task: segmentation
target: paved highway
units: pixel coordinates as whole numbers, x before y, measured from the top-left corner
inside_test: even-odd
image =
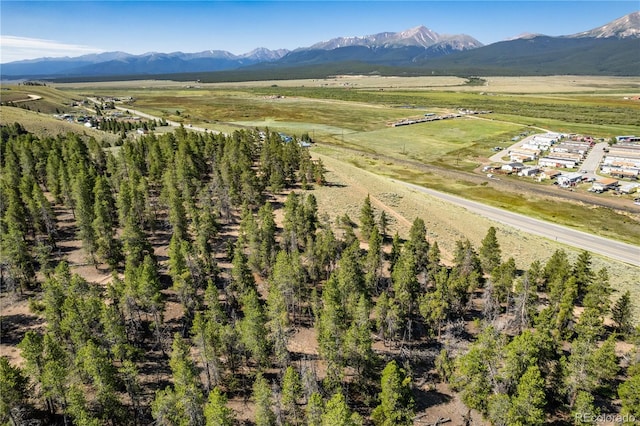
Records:
[[[577,248],[582,249],[637,266],[640,266],[640,247],[604,238],[548,222],[532,218],[505,210],[493,207],[459,197],[422,187],[412,184],[391,179],[396,182],[460,206],[490,219],[536,235],[542,236]],[[143,117],[151,119],[160,119],[140,111],[120,107],[116,109],[125,110]],[[189,130],[218,133],[209,129],[197,127],[188,127]],[[181,126],[176,122],[167,122],[172,126]],[[497,152],[496,157],[502,154]]]
[[[493,207],[448,194],[433,190],[413,184],[391,179],[395,182],[446,201],[463,207],[472,212],[523,231],[548,238],[552,240],[595,253],[636,266],[640,266],[640,246],[633,245],[601,237],[548,222],[532,218],[505,210]]]

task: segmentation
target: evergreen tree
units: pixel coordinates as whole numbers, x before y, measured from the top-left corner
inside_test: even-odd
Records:
[[[486,236],[482,239],[479,255],[483,270],[486,274],[490,274],[501,262],[501,251],[496,234],[496,230],[493,226],[488,229]]]
[[[571,347],[571,354],[563,366],[565,372],[564,377],[564,387],[570,406],[574,405],[579,392],[583,391],[591,393],[603,387],[607,387],[617,374],[619,369],[617,358],[615,352],[615,336],[610,336],[600,348],[595,348],[593,342],[588,341],[581,339],[574,340]]]
[[[500,355],[502,343],[494,328],[489,326],[482,330],[476,342],[473,343],[466,354],[455,359],[455,365],[451,383],[454,390],[459,391],[463,402],[470,408],[486,413],[488,406],[488,399],[494,386],[498,359]]]
[[[302,395],[302,385],[300,375],[292,366],[288,366],[282,379],[281,394],[281,402],[284,413],[285,420],[287,424],[300,424],[301,418],[301,413],[298,404],[298,400],[300,400]]]
[[[35,220],[37,228],[37,232],[44,237],[44,238],[50,245],[54,246],[58,235],[55,220],[55,216],[50,203],[46,197],[38,184],[34,182],[31,193],[35,209]]]
[[[369,194],[368,193],[365,199],[360,211],[360,227],[362,236],[365,240],[369,240],[370,235],[375,224],[375,220],[374,213],[371,203]]]
[[[94,188],[94,219],[92,223],[94,233],[96,241],[96,253],[108,263],[111,268],[115,268],[121,259],[121,254],[119,242],[115,239],[115,226],[116,226],[114,214],[115,208],[115,202],[111,194],[111,189],[106,178],[102,176],[97,176]]]
[[[232,272],[231,270],[233,288],[241,294],[253,289],[254,291],[256,287],[255,279],[248,265],[248,260],[242,249],[242,241],[239,239],[236,243],[235,249],[233,253],[232,266]]]
[[[335,388],[341,383],[342,377],[342,370],[344,363],[343,346],[346,323],[344,307],[340,301],[340,296],[337,279],[333,274],[325,285],[322,295],[322,307],[316,327],[320,355],[327,363],[327,375],[326,382],[328,388]]]
[[[382,372],[381,383],[380,404],[373,410],[372,419],[376,425],[386,426],[403,425],[412,425],[414,416],[413,409],[414,402],[410,391],[411,378],[407,376],[404,370],[398,367],[395,360],[388,363]]]
[[[520,332],[530,326],[536,314],[537,302],[538,297],[536,292],[535,273],[530,268],[521,279],[517,281],[515,286],[513,311],[514,315],[512,323],[515,328]]]
[[[272,409],[273,405],[272,392],[268,382],[261,373],[259,372],[254,381],[253,386],[252,398],[255,403],[256,408],[255,411],[255,422],[256,426],[272,426],[276,425],[276,416]]]
[[[579,299],[582,299],[588,287],[596,276],[591,269],[591,254],[587,251],[582,251],[576,260],[572,273],[576,280]]]
[[[338,286],[340,294],[340,301],[346,314],[349,319],[353,318],[355,308],[361,295],[365,296],[368,301],[372,295],[369,294],[365,285],[364,273],[362,269],[359,243],[355,241],[343,251],[337,271]]]
[[[467,303],[468,293],[475,291],[482,283],[482,270],[480,260],[469,239],[463,241],[457,241],[454,256],[454,260],[455,264],[451,276],[454,281],[450,287],[452,294],[455,294],[460,306]]]
[[[396,328],[394,324],[391,324],[392,320],[391,303],[386,291],[383,291],[376,301],[375,309],[376,315],[376,328],[379,336],[386,345],[388,339],[391,339],[394,333],[392,332]]]
[[[273,264],[277,249],[276,234],[277,229],[274,217],[273,208],[269,202],[265,202],[258,212],[259,238],[260,243],[259,252],[259,257],[260,269],[262,273],[270,271]]]
[[[436,287],[433,291],[429,291],[419,296],[419,311],[424,320],[426,325],[430,327],[431,330],[436,330],[437,336],[440,337],[441,330],[443,321],[447,318],[449,310],[449,306],[446,274],[443,280],[441,275],[436,281]]]
[[[238,323],[237,326],[240,336],[240,340],[250,355],[257,364],[261,366],[266,366],[269,354],[269,347],[267,338],[266,319],[264,312],[259,300],[257,292],[254,288],[246,292],[241,298],[242,309],[244,316]]]
[[[294,321],[302,315],[304,301],[308,299],[308,290],[305,286],[306,279],[300,256],[297,251],[289,253],[283,250],[278,252],[269,282],[271,287],[281,295],[284,299],[286,312]]]
[[[194,312],[198,302],[197,295],[197,288],[188,263],[188,259],[190,252],[190,246],[188,242],[180,239],[176,232],[172,236],[169,247],[169,273],[173,282],[173,289],[175,290],[182,305],[184,314],[184,324],[188,326],[193,318]]]
[[[451,377],[453,370],[453,364],[452,360],[449,355],[447,349],[442,349],[434,361],[436,370],[442,382],[448,383]]]
[[[173,235],[182,240],[187,240],[187,219],[184,204],[184,199],[190,199],[181,195],[179,182],[174,168],[171,167],[166,170],[163,181],[163,191],[162,196],[169,210],[169,222],[172,228]]]
[[[503,364],[499,371],[499,379],[510,395],[514,392],[519,380],[525,373],[529,367],[537,365],[539,352],[542,348],[539,342],[538,334],[526,329],[522,334],[516,336],[504,347],[504,359]]]
[[[623,383],[619,385],[617,393],[621,400],[622,406],[622,414],[633,415],[636,419],[640,418],[640,364],[635,364],[630,366],[627,373],[628,376]]]
[[[75,177],[73,185],[73,195],[75,206],[75,214],[78,224],[80,238],[83,243],[83,247],[92,260],[95,261],[94,257],[97,247],[96,235],[93,226],[94,217],[93,182],[92,176],[85,169],[81,169]]]
[[[324,410],[324,402],[321,395],[317,392],[313,392],[310,397],[307,404],[305,410],[305,418],[307,426],[322,426],[322,417]]]
[[[2,356],[0,359],[0,423],[5,424],[17,424],[17,420],[13,416],[11,409],[20,407],[27,399],[29,384],[28,379],[19,367],[15,367],[10,364],[8,357]]]
[[[267,302],[267,328],[269,332],[269,337],[272,345],[277,364],[283,366],[287,365],[289,361],[289,352],[287,347],[290,322],[289,316],[287,310],[287,305],[284,293],[274,281],[270,284]],[[287,255],[283,250],[281,253]],[[276,261],[276,268],[278,268],[278,264]]]
[[[116,369],[110,361],[108,352],[104,348],[100,347],[89,339],[86,344],[78,351],[75,362],[82,375],[88,378],[96,395],[96,401],[99,406],[98,412],[103,421],[123,421],[124,414],[123,409],[116,392],[118,378]]]
[[[597,417],[600,413],[600,409],[594,406],[594,398],[591,393],[583,391],[579,391],[576,398],[572,412],[572,416],[574,420],[574,425],[580,425],[593,424],[592,418]]]
[[[546,289],[549,285],[551,292],[553,292],[553,287],[557,287],[562,285],[567,280],[571,274],[571,266],[569,262],[568,257],[565,251],[561,249],[555,251],[551,257],[548,260],[544,267],[543,274],[543,280],[544,284],[541,289],[542,290]]]
[[[628,334],[633,330],[632,321],[632,308],[631,295],[628,289],[615,303],[612,309],[612,318],[615,323],[617,331],[624,335]]]
[[[402,251],[402,244],[398,233],[396,232],[392,240],[392,244],[391,251],[389,257],[389,264],[390,262],[389,271],[392,273],[399,258]]]
[[[372,348],[372,342],[369,317],[370,311],[369,305],[363,294],[361,296],[356,311],[354,320],[349,327],[345,335],[344,350],[347,365],[355,369],[358,380],[362,380],[368,376],[375,361],[375,355]]]
[[[512,409],[512,404],[511,399],[508,394],[502,393],[495,393],[489,396],[488,401],[487,416],[493,426],[510,426],[509,414]]]
[[[49,333],[44,335],[44,364],[40,381],[42,388],[42,392],[49,410],[52,414],[56,413],[59,407],[64,414],[68,404],[67,396],[69,391],[70,373],[70,367],[67,353],[64,351],[58,340]]]
[[[233,426],[235,421],[235,416],[233,410],[227,407],[227,399],[217,386],[211,392],[204,408],[204,414],[206,422],[206,426]]]
[[[387,233],[389,226],[389,220],[385,211],[383,209],[380,214],[379,219],[378,225],[380,230],[380,234],[383,241],[387,238]]]
[[[394,297],[398,311],[399,325],[404,334],[403,340],[405,339],[412,340],[413,316],[417,307],[417,298],[419,287],[418,280],[416,274],[416,260],[414,252],[406,246],[404,247],[392,274]]]
[[[603,316],[609,313],[610,309],[610,295],[614,292],[610,284],[607,268],[601,268],[595,275],[594,279],[586,286],[586,293],[583,300],[583,306],[587,309],[595,309],[599,314]]]
[[[381,279],[383,262],[382,242],[382,237],[378,231],[378,227],[374,226],[370,234],[369,241],[369,249],[366,256],[365,263],[365,268],[366,274],[365,278],[367,290],[369,294],[379,294],[379,287]]]
[[[22,291],[27,289],[32,283],[35,277],[35,272],[24,232],[19,229],[14,222],[9,222],[6,231],[0,240],[0,263],[3,269],[2,280],[8,290],[17,291]]]
[[[544,381],[537,366],[530,366],[522,376],[518,384],[516,392],[511,401],[511,407],[509,411],[509,424],[516,425],[542,425],[545,421],[545,416],[544,407],[546,403],[546,399],[544,389]]]
[[[491,277],[493,284],[496,300],[500,303],[506,303],[511,297],[513,290],[513,283],[516,276],[517,270],[513,257],[510,257],[507,261],[499,265],[492,270]]]
[[[66,396],[68,403],[65,414],[69,414],[74,421],[74,424],[92,426],[99,426],[103,423],[99,419],[95,418],[90,411],[84,392],[80,389],[78,385],[72,385],[69,389]]]
[[[426,226],[423,219],[417,217],[412,224],[412,226],[409,232],[409,239],[405,247],[413,253],[415,265],[415,273],[418,274],[426,272],[429,268],[428,261],[429,244],[427,240],[427,233]]]
[[[168,387],[162,391],[158,391],[152,406],[152,414],[157,421],[163,424],[192,425],[204,425],[203,407],[204,403],[204,397],[199,386],[199,381],[196,367],[190,355],[188,343],[176,332],[172,346],[172,352],[169,364],[171,368],[173,381],[173,387]]]
[[[119,369],[119,374],[131,402],[134,415],[134,423],[138,423],[141,419],[141,405],[142,389],[139,377],[139,371],[134,362],[130,360],[124,360],[121,367]]]
[[[357,426],[362,425],[362,418],[356,413],[351,411],[348,406],[342,392],[336,392],[326,404],[325,410],[321,417],[321,426]]]

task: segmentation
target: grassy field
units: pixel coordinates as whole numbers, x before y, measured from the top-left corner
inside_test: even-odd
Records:
[[[118,135],[108,133],[93,129],[88,128],[76,123],[71,123],[61,120],[53,118],[50,114],[46,114],[15,107],[2,106],[0,109],[0,124],[4,125],[11,124],[18,122],[28,131],[37,135],[44,136],[54,137],[61,134],[64,135],[70,132],[93,137],[99,141],[107,141],[110,145],[117,141]]]
[[[457,166],[456,162],[490,152],[490,148],[496,145],[496,141],[508,140],[522,131],[521,125],[485,120],[478,120],[471,118],[461,118],[447,121],[445,120],[399,127],[390,127],[369,132],[363,132],[346,136],[345,140],[352,145],[364,147],[379,153],[396,157],[405,157],[422,162],[442,164]]]
[[[486,162],[494,146],[509,146],[512,137],[523,132],[548,130],[579,133],[605,138],[621,134],[640,134],[640,101],[632,99],[640,93],[640,78],[626,78],[558,76],[554,77],[490,77],[473,86],[465,79],[454,77],[425,77],[405,78],[361,76],[338,76],[332,79],[208,84],[158,81],[66,84],[53,87],[9,86],[12,96],[41,95],[45,101],[62,106],[85,95],[104,96],[132,96],[135,100],[131,107],[166,119],[226,132],[241,128],[264,128],[299,135],[306,133],[325,146],[347,147],[365,153],[369,157],[353,159],[360,167],[495,205],[506,206],[523,213],[626,241],[637,242],[640,238],[638,216],[620,214],[609,210],[560,203],[554,199],[524,197],[517,193],[503,192],[465,180],[426,174],[399,163],[406,160],[469,172]],[[419,117],[429,112],[442,114],[455,111],[459,108],[491,110],[492,114],[391,128],[390,123],[403,118]],[[45,117],[36,116],[33,127]],[[20,121],[4,116],[1,121]],[[377,154],[387,160],[376,160]]]
[[[527,269],[534,260],[546,261],[557,248],[565,250],[573,263],[580,252],[579,248],[567,246],[550,239],[536,236],[487,219],[444,201],[393,183],[388,177],[421,184],[436,189],[446,188],[448,192],[454,192],[467,198],[475,198],[475,194],[489,189],[482,185],[475,185],[460,180],[444,185],[445,180],[436,174],[425,174],[418,171],[384,163],[371,157],[348,153],[341,149],[329,147],[315,147],[312,151],[313,156],[322,159],[328,170],[327,180],[334,185],[314,188],[313,193],[318,201],[319,211],[332,218],[347,214],[352,218],[357,218],[364,199],[368,194],[372,197],[374,208],[378,210],[384,209],[391,221],[391,234],[397,231],[402,237],[407,236],[413,220],[417,217],[424,219],[428,233],[428,238],[432,243],[436,240],[446,262],[452,262],[456,240],[469,239],[475,247],[479,247],[490,225],[496,227],[503,257],[513,257],[518,268]],[[594,254],[593,259],[593,269],[607,268],[616,291],[611,299],[615,300],[628,289],[636,300],[640,300],[640,268]],[[585,213],[594,226],[606,226],[614,220],[609,209],[576,209],[574,205],[565,205],[562,211],[552,212],[558,217],[574,218]],[[540,205],[540,199],[521,199],[515,195],[502,200],[512,210],[517,210],[529,203],[528,209]],[[630,223],[626,230],[638,238],[639,227]],[[636,305],[634,315],[640,322],[640,306]]]
[[[634,244],[640,241],[640,228],[637,214],[633,215],[595,206],[582,205],[572,202],[560,203],[556,200],[528,192],[507,192],[498,190],[487,181],[481,183],[468,181],[463,178],[455,179],[436,173],[424,172],[408,166],[379,159],[372,155],[363,156],[345,152],[331,147],[315,147],[314,152],[323,155],[338,158],[364,170],[384,176],[412,183],[459,196],[540,219],[547,220],[583,231]]]

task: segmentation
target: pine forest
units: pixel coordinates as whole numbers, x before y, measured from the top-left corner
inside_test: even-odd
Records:
[[[231,134],[197,133],[181,127],[172,133],[143,135],[111,145],[77,133],[39,138],[17,123],[1,127],[0,164],[0,289],[4,298],[26,299],[40,323],[17,337],[3,329],[2,340],[13,339],[20,361],[0,357],[0,423],[12,425],[309,425],[316,426],[457,424],[449,416],[427,417],[428,409],[444,388],[462,402],[465,423],[498,425],[591,424],[610,413],[630,425],[640,420],[640,331],[632,315],[635,303],[628,292],[614,299],[615,279],[606,268],[594,269],[590,252],[584,251],[574,260],[561,249],[521,270],[502,248],[493,226],[478,246],[463,238],[456,242],[452,260],[443,259],[437,241],[428,239],[425,221],[416,217],[407,236],[393,232],[387,215],[364,197],[358,217],[320,213],[313,189],[327,184],[324,165],[294,138],[290,141],[267,129],[239,130]],[[70,240],[80,243],[85,266],[110,273],[108,280],[97,282],[77,272],[67,258]]]

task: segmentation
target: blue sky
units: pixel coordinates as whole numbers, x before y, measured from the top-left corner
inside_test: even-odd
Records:
[[[592,29],[640,9],[640,1],[523,1],[517,0],[505,1],[429,1],[425,0],[399,1],[170,1],[25,1],[1,0],[0,5],[0,63],[46,56],[72,56],[109,51],[123,51],[129,53],[223,50],[236,54],[246,53],[257,47],[295,49],[340,36],[363,36],[387,31],[396,32],[423,25],[441,34],[469,34],[486,45],[525,33],[540,33],[554,36],[571,34]]]

